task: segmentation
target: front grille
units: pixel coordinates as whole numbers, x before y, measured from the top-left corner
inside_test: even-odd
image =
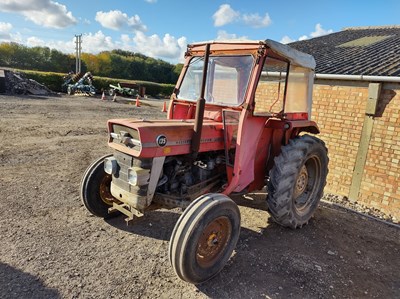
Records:
[[[114,157],[117,161],[118,165],[117,172],[113,175],[112,180],[114,184],[126,191],[137,194],[141,196],[146,196],[147,194],[148,185],[137,186],[133,186],[128,183],[128,169],[133,166],[140,167],[146,169],[151,169],[151,159],[139,159],[121,152],[116,151],[114,154]]]
[[[112,126],[111,139],[113,143],[121,144],[122,143],[126,145],[127,147],[140,151],[141,148],[138,130],[120,125],[114,124]],[[129,142],[123,143],[123,137],[129,137]]]

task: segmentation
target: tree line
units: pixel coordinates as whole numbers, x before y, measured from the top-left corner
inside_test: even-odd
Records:
[[[90,71],[96,76],[134,80],[149,81],[160,83],[175,83],[182,68],[182,64],[174,65],[159,59],[152,58],[142,54],[123,50],[104,51],[98,54],[82,53],[82,72]],[[65,54],[55,49],[51,49],[47,47],[29,47],[16,43],[10,43],[4,42],[0,44],[0,67],[8,67],[29,70],[52,72],[67,73],[75,70],[75,56],[71,54]]]

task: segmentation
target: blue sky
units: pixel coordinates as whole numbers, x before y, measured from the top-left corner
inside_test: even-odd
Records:
[[[400,24],[400,0],[364,1],[334,0],[326,1],[302,0],[273,1],[251,0],[214,1],[170,0],[56,0],[0,0],[0,41],[14,41],[30,46],[48,46],[70,54],[74,52],[74,34],[83,34],[83,51],[92,53],[119,48],[140,53],[174,63],[181,62],[187,43],[206,40],[223,39],[253,39],[260,40],[268,38],[287,43],[291,41],[311,38],[338,31],[345,27],[391,25]]]

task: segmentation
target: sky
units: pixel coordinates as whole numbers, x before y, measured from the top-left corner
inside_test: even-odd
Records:
[[[396,25],[400,24],[400,0],[363,0],[318,0],[288,0],[284,1],[254,0],[213,0],[209,1],[177,0],[43,0],[0,0],[0,42],[17,42],[31,47],[38,46],[46,46],[67,53],[75,53],[75,35],[82,34],[82,52],[95,53],[115,49],[122,49],[161,59],[173,63],[182,62],[187,43],[209,40],[226,39],[247,39],[258,40],[271,39],[284,43],[312,38],[339,31],[346,27]]]

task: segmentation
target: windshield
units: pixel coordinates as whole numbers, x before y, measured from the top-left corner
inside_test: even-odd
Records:
[[[252,55],[241,56],[209,56],[209,62],[205,93],[205,99],[207,103],[231,106],[237,106],[243,102],[254,60]],[[177,94],[177,98],[185,100],[196,101],[200,95],[204,62],[204,57],[193,57],[190,62],[184,78]]]

